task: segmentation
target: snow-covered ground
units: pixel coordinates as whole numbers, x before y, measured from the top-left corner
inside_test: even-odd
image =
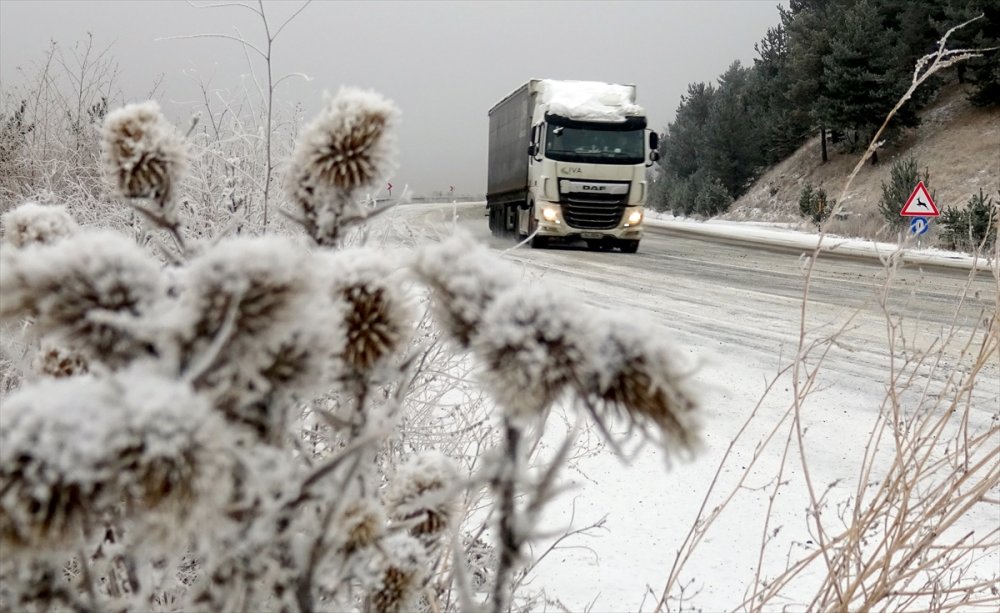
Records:
[[[778,375],[798,348],[800,299],[763,301],[751,291],[727,296],[725,289],[670,273],[675,262],[660,260],[651,241],[644,257],[561,250],[545,251],[519,250],[509,253],[535,282],[561,285],[628,317],[648,317],[691,361],[696,386],[703,391],[703,448],[693,460],[668,466],[660,450],[646,445],[626,464],[592,433],[584,436],[584,451],[562,475],[570,490],[551,506],[540,529],[558,534],[608,519],[602,528],[564,540],[537,565],[528,589],[540,591],[570,610],[617,611],[653,610],[678,550],[688,533],[714,478],[724,487],[708,503],[709,510],[718,504],[756,452],[761,456],[744,485],[684,569],[685,603],[671,602],[671,609],[692,606],[707,611],[732,609],[744,601],[759,565],[763,582],[815,547],[816,532],[810,530],[801,466],[794,451],[781,478],[788,482],[775,497],[773,515],[765,528],[766,510],[780,463],[787,427],[762,452],[758,446],[786,412],[794,395],[790,374]],[[804,406],[806,452],[813,482],[828,490],[828,519],[835,523],[835,507],[855,494],[864,451],[886,391],[888,360],[883,353],[872,358],[871,337],[877,338],[883,315],[870,304],[852,313],[836,311],[809,335],[816,338],[856,317],[859,329],[870,329],[855,340],[848,325],[844,345],[833,348]],[[729,222],[705,223],[675,219],[649,219],[649,224],[721,238],[813,250],[817,236],[787,229]],[[976,291],[994,292],[982,298],[995,315],[996,283],[987,264],[955,253],[907,249],[903,260],[960,268],[982,267]],[[972,413],[974,429],[986,428],[1000,413],[1000,364],[995,354],[982,374]],[[886,258],[896,246],[826,236],[824,247],[843,253]],[[499,249],[509,249],[510,243],[490,238],[475,204],[445,212],[441,221],[453,217]],[[982,532],[999,525],[1000,509],[983,505],[968,515],[958,528]],[[757,403],[760,413],[734,447],[726,465],[719,471],[720,459]],[[989,576],[1000,567],[1000,550],[976,563],[976,570]],[[555,447],[561,438],[562,420],[552,417],[544,441]],[[771,540],[762,564],[757,561],[765,529]],[[839,286],[842,292],[865,291],[861,282]],[[541,556],[551,540],[533,552]],[[913,294],[914,309],[923,298]]]
[[[799,231],[782,224],[743,222],[720,220],[697,221],[692,219],[677,217],[671,214],[652,211],[647,214],[647,224],[667,228],[682,229],[686,232],[708,237],[733,238],[772,246],[813,250],[819,244],[823,252],[886,258],[891,254],[899,251],[898,244],[828,235],[821,240],[817,234]],[[919,237],[909,237],[899,257],[906,262],[970,269],[974,266],[981,270],[991,270],[991,263],[981,258],[976,258],[970,255],[922,245]]]

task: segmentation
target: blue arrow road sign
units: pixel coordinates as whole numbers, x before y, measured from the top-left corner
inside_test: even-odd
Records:
[[[929,223],[928,218],[922,217],[912,217],[909,226],[909,232],[910,234],[919,236],[925,234],[929,228]]]

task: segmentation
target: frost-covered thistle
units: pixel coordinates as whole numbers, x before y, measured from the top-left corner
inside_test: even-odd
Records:
[[[90,359],[100,361],[113,367],[119,367],[147,353],[145,318],[161,295],[161,265],[126,237],[110,231],[89,231],[65,238],[54,245],[23,249],[0,246],[0,319],[8,320],[26,316],[35,318],[35,332],[52,335],[54,340],[70,348],[83,350]]]
[[[81,377],[47,382],[21,390],[5,400],[0,415],[0,540],[5,550],[28,554],[35,548],[39,553],[73,547],[90,530],[102,529],[103,523],[125,514],[140,522],[142,538],[166,537],[169,531],[197,516],[204,504],[213,509],[225,494],[225,481],[220,479],[225,462],[226,435],[205,404],[187,386],[149,374],[128,371],[103,380]]]
[[[458,490],[458,473],[456,465],[450,458],[435,450],[427,450],[419,453],[398,469],[391,481],[386,494],[386,503],[393,523],[408,528],[410,535],[418,539],[428,548],[434,545],[446,531],[456,513],[455,496]]]
[[[590,317],[582,315],[580,306],[576,301],[563,298],[544,288],[530,287],[510,290],[499,295],[484,312],[480,325],[472,339],[472,350],[486,365],[484,377],[487,388],[510,416],[530,417],[538,415],[555,401],[567,388],[592,376],[586,369],[589,354],[602,351],[589,331]]]
[[[677,358],[660,336],[649,334],[649,327],[603,317],[595,320],[595,327],[599,330],[601,351],[588,356],[594,377],[584,379],[580,393],[608,412],[620,414],[648,433],[651,425],[668,442],[674,442],[685,448],[695,447],[697,440],[697,428],[695,413],[698,406],[696,396],[689,387],[688,376],[680,372]]]
[[[331,297],[343,310],[343,325],[346,337],[342,352],[338,356],[350,375],[367,375],[380,368],[405,348],[412,329],[413,313],[399,277],[382,252],[371,249],[350,249],[322,257],[324,272],[329,278]]]
[[[173,202],[173,192],[187,163],[187,153],[182,137],[162,114],[159,106],[155,101],[129,105],[108,114],[104,122],[101,138],[102,163],[105,176],[117,196],[125,198],[148,198],[155,206],[154,212],[166,223],[172,224],[177,222]]]
[[[314,289],[308,255],[292,241],[284,237],[269,236],[234,238],[221,242],[190,262],[184,278],[183,301],[187,317],[192,317],[191,340],[210,341],[228,325],[232,342],[252,342],[261,335],[293,323],[302,315],[303,301],[310,299]]]
[[[495,256],[465,233],[460,233],[438,244],[426,247],[420,250],[413,265],[414,271],[432,290],[437,317],[448,333],[463,347],[468,347],[472,337],[482,320],[483,314],[496,295],[516,284],[516,278]]]
[[[79,229],[77,223],[63,206],[46,206],[31,202],[27,202],[6,213],[2,217],[3,242],[17,248],[35,244],[48,245],[60,239],[76,233]]]
[[[339,552],[345,555],[350,555],[373,545],[382,537],[385,531],[387,518],[384,509],[377,501],[366,498],[360,498],[351,502],[341,514],[337,533],[340,539]]]
[[[303,131],[296,144],[286,179],[289,196],[296,207],[295,215],[317,244],[327,246],[335,244],[346,222],[362,213],[355,203],[358,192],[379,183],[390,174],[394,167],[395,145],[393,131],[400,112],[394,104],[377,93],[353,88],[342,88],[336,96],[328,99],[322,111]]]
[[[404,613],[416,610],[420,592],[428,575],[428,563],[425,551],[420,542],[407,534],[396,534],[381,540],[381,548],[385,556],[385,561],[381,571],[380,583],[371,595],[371,603],[373,610],[379,613]]]
[[[164,317],[176,336],[179,369],[200,390],[210,392],[214,406],[230,420],[250,427],[264,440],[277,443],[284,435],[284,411],[292,394],[307,394],[329,374],[330,357],[342,351],[344,334],[334,306],[317,280],[314,269],[322,265],[322,260],[310,256],[285,237],[262,237],[229,239],[192,261],[183,279],[180,304]]]
[[[206,531],[197,542],[195,579],[184,595],[182,605],[173,610],[195,611],[294,611],[295,583],[301,570],[292,552],[295,543],[303,544],[302,536],[318,533],[315,514],[288,507],[286,503],[300,492],[305,466],[293,461],[287,450],[260,445],[238,446],[229,450],[236,458],[228,481],[232,483],[231,494],[225,506],[225,516],[214,524],[210,533]]]
[[[89,369],[88,360],[82,352],[62,346],[49,339],[43,339],[32,363],[33,370],[41,374],[56,378],[63,378],[87,373]]]

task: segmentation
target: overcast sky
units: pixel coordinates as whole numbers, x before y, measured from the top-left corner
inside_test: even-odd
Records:
[[[314,1],[279,35],[273,51],[275,76],[302,71],[313,80],[289,79],[276,94],[283,109],[299,103],[309,117],[318,109],[324,91],[335,92],[341,84],[372,88],[395,100],[404,114],[399,133],[400,159],[393,185],[409,184],[418,195],[454,187],[457,193],[482,193],[485,189],[488,108],[529,78],[593,80],[637,84],[638,102],[648,110],[651,126],[661,131],[671,119],[688,82],[715,80],[734,59],[752,63],[754,43],[778,20],[777,1],[625,2],[340,2]],[[173,36],[209,33],[241,34],[260,45],[265,40],[260,18],[238,7],[197,8],[181,1],[92,1],[0,0],[0,86],[6,99],[27,74],[35,74],[51,39],[68,49],[92,32],[96,48],[108,47],[120,66],[119,87],[128,102],[143,99],[162,75],[156,97],[178,124],[202,107],[199,81],[233,100],[249,77],[248,63],[240,44],[220,39],[156,40]],[[263,4],[272,30],[303,5],[299,1],[267,1]]]

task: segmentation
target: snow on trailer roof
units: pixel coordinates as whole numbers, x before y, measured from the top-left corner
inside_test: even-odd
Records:
[[[545,79],[538,82],[539,100],[548,106],[548,111],[571,119],[620,122],[631,116],[644,116],[644,109],[635,103],[635,86],[589,81],[566,81]]]

